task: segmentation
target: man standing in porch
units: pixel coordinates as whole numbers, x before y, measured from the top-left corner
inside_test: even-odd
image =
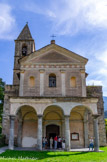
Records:
[[[56,135],[54,138],[54,149],[57,149],[57,143],[58,139]]]

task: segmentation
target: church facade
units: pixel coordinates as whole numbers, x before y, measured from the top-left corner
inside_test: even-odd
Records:
[[[98,151],[99,145],[103,147],[106,143],[106,138],[104,120],[104,111],[102,93],[102,86],[86,86],[86,80],[87,74],[85,70],[85,66],[89,60],[79,55],[60,46],[55,44],[55,40],[51,40],[50,44],[38,50],[35,49],[35,44],[34,40],[31,35],[28,25],[26,24],[18,37],[15,41],[15,55],[14,60],[13,81],[13,85],[6,85],[5,88],[4,109],[3,112],[3,126],[2,133],[6,135],[6,141],[9,145],[9,149],[14,149],[14,146],[25,147],[34,147],[42,151],[42,138],[45,137],[49,138],[57,135],[65,138],[65,149],[69,150],[72,148],[79,148],[88,147],[89,143],[89,138],[92,137],[94,138],[95,151]]]

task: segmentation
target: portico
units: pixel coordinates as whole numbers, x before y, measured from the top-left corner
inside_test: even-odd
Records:
[[[51,135],[55,132],[49,132],[49,129],[47,129],[47,126],[50,126],[54,125],[58,126],[58,131],[57,129],[56,134],[61,136],[65,138],[66,144],[66,150],[70,150],[72,148],[79,148],[75,144],[77,142],[81,149],[81,147],[87,147],[88,145],[88,128],[86,125],[88,121],[87,120],[87,114],[88,112],[92,113],[92,114],[94,118],[93,132],[95,139],[95,151],[99,151],[98,134],[97,117],[99,116],[96,114],[97,110],[96,107],[97,99],[92,100],[91,98],[87,99],[83,98],[84,106],[82,102],[77,103],[75,97],[73,100],[69,98],[68,97],[69,103],[62,97],[63,98],[53,98],[49,99],[45,98],[33,98],[29,99],[20,97],[18,99],[12,98],[10,100],[11,105],[10,114],[10,126],[9,145],[9,149],[14,149],[14,132],[18,132],[14,126],[17,122],[18,123],[18,127],[17,129],[20,130],[17,137],[18,145],[24,147],[34,147],[40,150],[42,150],[42,137],[46,136],[50,137],[50,133]],[[74,133],[79,133],[80,138],[78,141],[72,140],[71,139],[71,134]],[[24,144],[26,140],[29,140],[30,144],[32,141],[32,145],[26,144],[27,145]],[[17,120],[18,116],[19,115],[20,115],[20,119],[19,121]],[[78,142],[82,140],[86,142],[80,143]],[[74,130],[74,127],[78,128]],[[30,127],[30,135],[29,133],[29,129]],[[78,129],[81,129],[80,133]],[[22,114],[22,119],[21,117]]]

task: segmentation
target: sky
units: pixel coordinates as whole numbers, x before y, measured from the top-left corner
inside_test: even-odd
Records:
[[[0,78],[8,84],[12,84],[13,75],[14,53],[15,45],[14,41],[18,36],[25,25],[27,21],[29,26],[33,39],[34,37],[36,49],[39,49],[48,44],[50,44],[52,34],[56,35],[55,40],[57,44],[74,52],[89,59],[89,60],[86,66],[86,72],[89,74],[87,78],[87,85],[103,85],[103,95],[107,97],[107,0],[0,0]]]

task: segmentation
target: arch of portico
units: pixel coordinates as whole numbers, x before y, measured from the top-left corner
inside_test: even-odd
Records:
[[[99,139],[98,122],[98,116],[99,116],[98,114],[94,114],[92,110],[91,108],[90,110],[90,108],[83,105],[80,105],[73,107],[70,113],[70,140],[71,148],[78,148],[89,147],[89,138],[92,137],[93,137],[94,141],[95,152],[96,151],[100,150],[99,149]],[[90,119],[93,127],[93,132],[90,132],[89,129],[89,125]],[[76,136],[80,137],[77,139],[75,139]],[[93,111],[96,112],[97,112],[97,110]],[[74,139],[72,138],[74,135]],[[76,115],[77,114],[79,115]]]
[[[10,130],[9,147],[10,149],[14,149],[14,134],[15,136],[16,138],[17,136],[17,143],[19,147],[35,147],[37,144],[37,129],[38,125],[37,127],[38,121],[37,114],[35,110],[32,106],[26,105],[24,105],[18,108],[17,109],[15,116],[14,114],[10,115]]]
[[[26,105],[34,108],[38,116],[39,115],[43,115],[44,112],[46,108],[53,105],[54,106],[56,106],[62,109],[64,115],[69,115],[72,109],[75,107],[80,106],[78,107],[83,107],[83,106],[87,108],[90,112],[91,111],[92,114],[96,114],[98,113],[97,110],[97,105],[96,103],[98,102],[83,102],[85,103],[79,102],[56,102],[56,100],[54,104],[54,100],[50,100],[50,102],[48,99],[43,101],[35,101],[27,99],[26,100],[20,99],[18,103],[16,100],[12,100],[12,102],[10,108],[10,115],[16,115],[18,111],[20,108],[21,107]]]
[[[48,138],[49,139],[51,135],[53,138],[57,135],[58,136],[59,136],[63,137],[64,135],[64,113],[62,108],[58,106],[54,105],[51,105],[49,106],[44,110],[43,115],[43,136]],[[56,130],[55,127],[56,129],[58,125],[59,129]],[[47,129],[48,126],[50,129]]]
[[[23,147],[35,147],[37,144],[37,125],[38,119],[37,114],[34,108],[30,106],[26,105],[22,106],[20,109],[19,108],[17,113],[18,121],[18,126],[17,141],[18,146]]]

